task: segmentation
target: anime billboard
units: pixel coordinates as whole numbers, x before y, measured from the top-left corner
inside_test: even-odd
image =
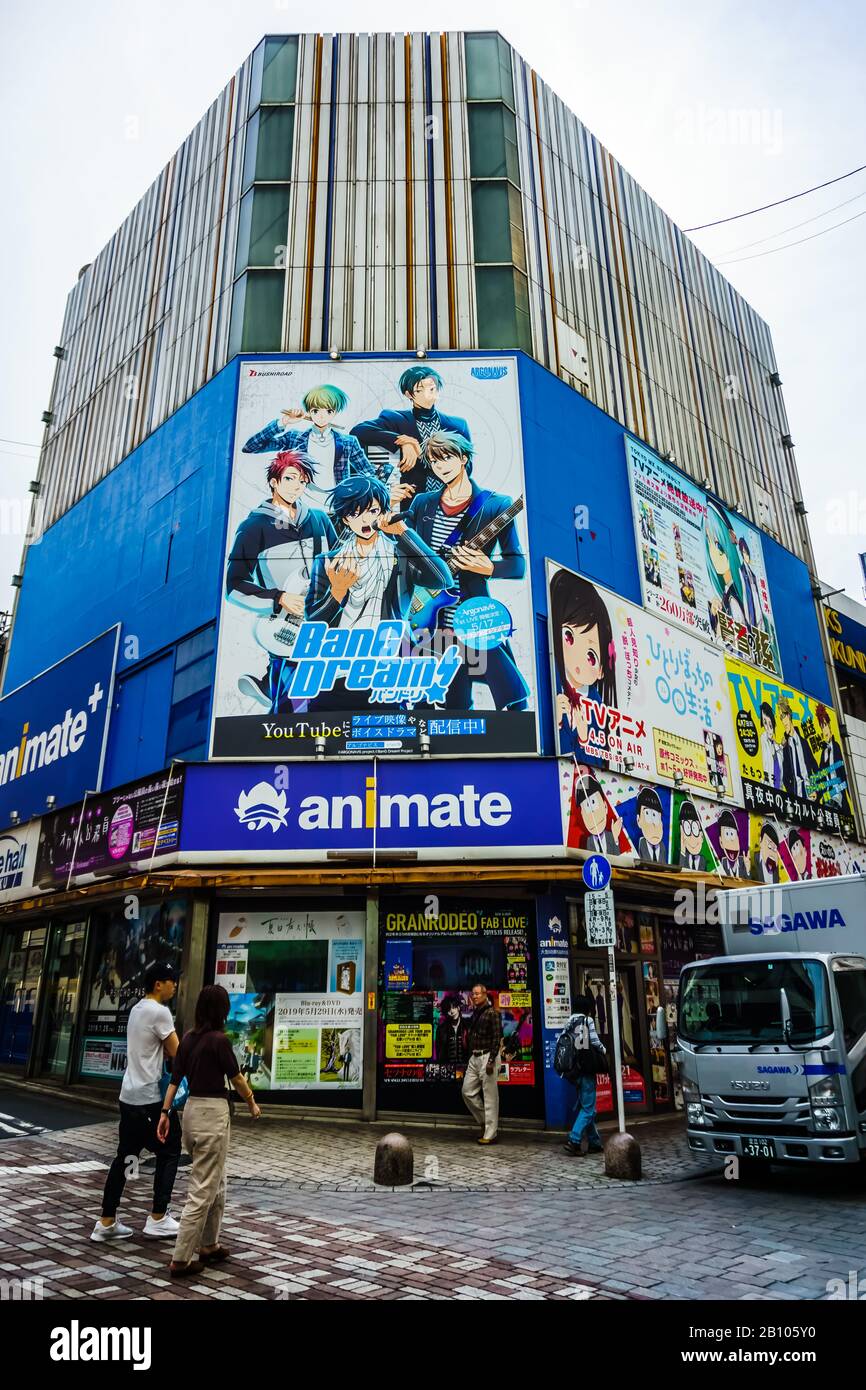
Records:
[[[649,781],[685,786],[739,802],[741,795],[723,657],[716,649],[581,576],[547,560],[548,606],[555,714],[558,727],[558,751],[581,762],[631,774]]]
[[[848,775],[843,756],[837,715],[831,707],[742,663],[726,660],[731,711],[736,730],[736,748],[743,784],[745,808],[815,830],[853,834],[853,815]]]
[[[782,671],[760,533],[638,442],[626,436],[625,443],[644,607],[724,648],[729,653],[779,677]]]
[[[227,758],[307,758],[319,751],[355,754],[421,753],[480,754],[537,752],[537,726],[532,605],[528,572],[518,385],[514,358],[470,358],[406,364],[390,359],[324,362],[281,360],[241,364],[229,522],[214,705],[212,756]]]
[[[779,817],[772,808],[752,812],[704,798],[564,759],[560,761],[560,785],[568,848],[637,858],[647,866],[673,866],[725,879],[772,884],[866,872],[865,848],[827,830],[818,831]]]

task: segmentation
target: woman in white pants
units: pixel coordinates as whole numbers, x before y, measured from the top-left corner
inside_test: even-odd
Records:
[[[199,1273],[206,1264],[218,1263],[228,1258],[230,1253],[218,1242],[225,1201],[225,1172],[230,1136],[230,1110],[226,1079],[247,1103],[253,1118],[258,1119],[261,1113],[251,1088],[241,1073],[235,1055],[224,1029],[230,1006],[229,995],[220,984],[202,988],[195,1009],[195,1028],[186,1033],[175,1055],[171,1081],[164,1100],[157,1133],[161,1140],[167,1135],[172,1101],[183,1076],[187,1078],[190,1094],[183,1111],[183,1146],[192,1156],[189,1187],[169,1271],[171,1278],[182,1278]]]

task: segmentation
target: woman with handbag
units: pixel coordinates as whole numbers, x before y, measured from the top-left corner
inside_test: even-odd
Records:
[[[192,1157],[189,1186],[169,1271],[171,1278],[182,1278],[199,1273],[205,1265],[219,1263],[230,1257],[228,1251],[218,1242],[225,1201],[225,1175],[230,1133],[230,1103],[225,1084],[226,1078],[248,1105],[253,1119],[258,1119],[261,1113],[249,1084],[242,1075],[233,1050],[224,1030],[230,1004],[228,993],[220,984],[202,988],[195,1007],[195,1027],[185,1034],[175,1056],[171,1082],[165,1094],[159,1124],[159,1137],[168,1132],[170,1113],[175,1094],[185,1076],[190,1092],[183,1111],[183,1144]]]
[[[606,1053],[597,1033],[593,1017],[595,1006],[593,996],[578,995],[575,1000],[576,1010],[566,1026],[566,1031],[572,1030],[574,1038],[575,1072],[569,1077],[575,1086],[577,1094],[576,1116],[570,1133],[564,1145],[566,1152],[572,1155],[603,1152],[601,1137],[596,1126],[597,1072],[606,1070]]]

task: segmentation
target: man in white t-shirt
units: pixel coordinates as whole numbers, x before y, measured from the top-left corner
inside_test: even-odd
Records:
[[[91,1239],[100,1243],[132,1237],[133,1230],[116,1220],[116,1213],[132,1161],[137,1161],[143,1148],[156,1155],[153,1205],[144,1227],[144,1234],[158,1238],[175,1237],[180,1226],[168,1210],[181,1151],[181,1127],[177,1111],[172,1111],[169,1118],[169,1133],[164,1143],[156,1137],[162,1103],[160,1087],[164,1058],[173,1058],[179,1046],[173,1016],[166,1006],[176,993],[177,973],[171,965],[151,964],[145,974],[145,995],[130,1011],[127,1024],[127,1062],[119,1097],[120,1119],[118,1149],[106,1179],[101,1216],[95,1224]]]

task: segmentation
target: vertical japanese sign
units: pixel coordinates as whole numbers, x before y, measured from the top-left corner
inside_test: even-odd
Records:
[[[624,437],[644,607],[724,648],[730,655],[750,662],[768,672],[781,677],[781,663],[760,533],[655,454],[631,438]]]

